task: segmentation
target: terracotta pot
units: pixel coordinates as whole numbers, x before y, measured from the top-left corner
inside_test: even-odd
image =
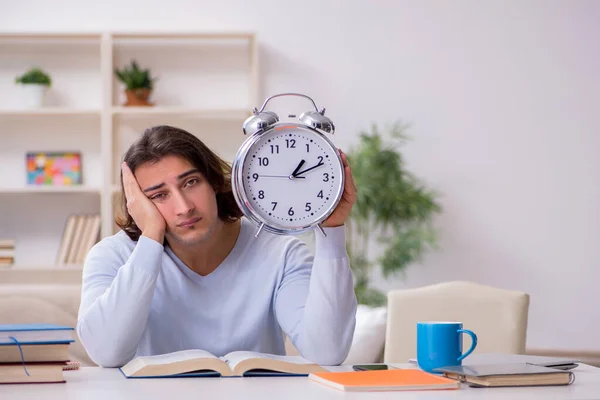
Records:
[[[125,106],[150,106],[153,105],[147,101],[151,93],[151,89],[135,89],[133,90],[126,90],[125,92],[127,99]]]

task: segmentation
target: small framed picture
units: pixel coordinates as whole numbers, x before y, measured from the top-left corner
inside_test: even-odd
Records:
[[[27,181],[27,185],[73,186],[82,184],[82,176],[81,153],[77,152],[28,152],[26,155]]]

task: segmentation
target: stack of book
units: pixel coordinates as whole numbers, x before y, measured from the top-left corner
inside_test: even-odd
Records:
[[[15,261],[15,240],[5,239],[0,239],[0,267],[8,267],[13,265]]]
[[[57,265],[78,265],[83,263],[88,252],[99,239],[101,223],[101,218],[99,214],[78,214],[76,215],[70,215],[67,219],[63,233],[56,261]]]
[[[0,324],[0,383],[58,383],[65,382],[62,369],[68,369],[71,363],[69,359],[68,348],[73,341],[73,328],[51,324]]]

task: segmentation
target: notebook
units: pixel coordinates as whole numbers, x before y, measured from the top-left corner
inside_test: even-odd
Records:
[[[434,369],[435,372],[441,372],[445,377],[469,384],[469,386],[478,387],[533,386],[541,386],[570,385],[574,380],[575,376],[573,372],[524,363],[505,363],[501,364],[490,364],[474,365],[452,366]]]
[[[476,365],[491,364],[514,363],[524,363],[558,369],[568,370],[576,368],[581,361],[579,359],[558,357],[542,356],[519,354],[482,353],[471,355],[463,361],[463,365]],[[411,358],[408,362],[413,364],[418,365],[416,358]]]
[[[10,338],[13,337],[21,344],[38,344],[47,343],[70,342],[74,342],[73,335],[74,329],[70,327],[52,324],[0,324],[0,345],[15,345],[15,341]]]
[[[357,371],[353,372],[332,372],[312,373],[308,376],[310,380],[342,391],[350,391],[354,392],[369,391],[394,391],[458,389],[460,385],[458,381],[439,376],[415,369],[393,369],[391,370]]]
[[[247,351],[239,351],[231,352],[222,357],[218,357],[204,350],[185,350],[177,352],[158,355],[137,357],[119,369],[128,378],[153,378],[176,377],[216,377],[221,376],[225,377],[242,376],[306,376],[312,372],[326,371],[325,369],[298,356],[283,356]]]

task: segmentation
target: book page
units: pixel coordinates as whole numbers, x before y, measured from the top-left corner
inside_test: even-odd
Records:
[[[138,357],[137,360],[142,361],[146,365],[156,365],[167,364],[201,358],[210,358],[215,359],[219,358],[207,351],[196,349],[191,350],[184,350],[176,352],[158,355],[150,356],[146,356]]]
[[[150,356],[141,356],[132,360],[122,367],[121,370],[127,377],[140,376],[160,376],[180,374],[200,370],[212,370],[221,373],[224,377],[232,374],[227,364],[220,359],[209,352],[202,350],[191,349],[165,354]]]
[[[245,351],[237,351],[226,354],[222,359],[227,362],[232,370],[235,370],[236,367],[240,362],[251,359],[265,359],[274,360],[287,363],[298,364],[313,364],[313,363],[299,356],[284,356],[257,352]]]

